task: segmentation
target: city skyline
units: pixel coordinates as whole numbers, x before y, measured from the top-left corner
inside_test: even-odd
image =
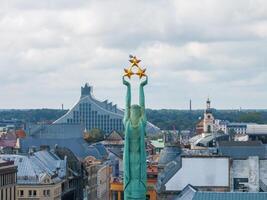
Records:
[[[121,81],[124,68],[128,66],[128,55],[133,54],[142,60],[142,64],[147,70],[149,77],[149,84],[146,90],[148,108],[156,108],[189,109],[189,99],[192,99],[192,109],[204,109],[206,98],[211,97],[212,107],[220,109],[263,109],[267,108],[267,78],[266,57],[267,31],[266,27],[267,19],[267,1],[213,1],[209,0],[197,1],[150,1],[146,2],[126,1],[61,1],[53,2],[49,1],[37,2],[32,0],[25,2],[4,0],[0,9],[0,90],[1,94],[0,109],[60,108],[62,103],[67,110],[78,100],[81,86],[87,82],[93,86],[96,99],[107,99],[115,103],[120,107],[124,108],[124,88]]]

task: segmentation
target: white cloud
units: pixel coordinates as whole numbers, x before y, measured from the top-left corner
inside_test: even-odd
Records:
[[[198,1],[190,0],[157,0],[151,1],[93,0],[89,1],[81,0],[76,1],[66,0],[53,1],[49,0],[42,1],[28,0],[27,2],[18,0],[11,1],[2,0],[0,10],[0,91],[3,97],[0,103],[0,108],[58,107],[63,102],[69,107],[78,99],[80,86],[86,82],[95,86],[95,95],[99,98],[108,98],[123,107],[124,89],[121,82],[122,69],[128,65],[128,54],[135,54],[140,56],[150,78],[147,88],[148,107],[161,108],[183,108],[187,99],[191,98],[197,103],[196,107],[203,107],[203,101],[209,95],[217,100],[219,107],[233,107],[240,104],[246,94],[250,94],[251,101],[242,107],[266,107],[267,94],[264,87],[267,83],[266,74],[266,42],[267,3],[263,0],[242,0],[230,1],[202,0]],[[252,104],[256,95],[262,98],[256,104]]]

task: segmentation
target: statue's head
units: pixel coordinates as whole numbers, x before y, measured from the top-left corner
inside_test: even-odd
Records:
[[[131,122],[135,125],[137,125],[137,123],[138,123],[141,116],[141,107],[138,105],[131,105],[130,114],[130,118]]]

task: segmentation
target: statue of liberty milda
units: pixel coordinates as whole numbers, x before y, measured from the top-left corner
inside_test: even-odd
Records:
[[[146,164],[146,154],[145,145],[146,125],[145,104],[144,87],[147,83],[148,79],[145,73],[145,69],[141,69],[138,64],[140,61],[136,57],[130,56],[131,67],[129,69],[125,69],[125,74],[123,77],[123,84],[127,86],[126,105],[124,117],[125,136],[124,151],[123,157],[124,171],[124,200],[146,200],[146,193],[147,189],[146,185],[147,181]],[[140,79],[145,76],[145,80],[140,83],[139,90],[139,105],[131,105],[131,86],[129,82],[125,78],[126,76],[130,79],[133,74],[139,75]],[[138,72],[134,73],[132,70],[133,67],[137,67]]]

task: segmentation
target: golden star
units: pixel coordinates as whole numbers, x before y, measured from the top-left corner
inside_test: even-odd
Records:
[[[145,71],[147,70],[145,69],[138,68],[138,72],[135,74],[138,75],[140,79],[144,76],[146,76]]]
[[[132,64],[132,66],[138,66],[138,63],[142,60],[137,59],[136,56],[134,56],[129,60]]]
[[[130,69],[124,69],[125,74],[123,75],[126,76],[130,79],[132,75],[133,75],[135,74],[131,71],[131,67]]]

